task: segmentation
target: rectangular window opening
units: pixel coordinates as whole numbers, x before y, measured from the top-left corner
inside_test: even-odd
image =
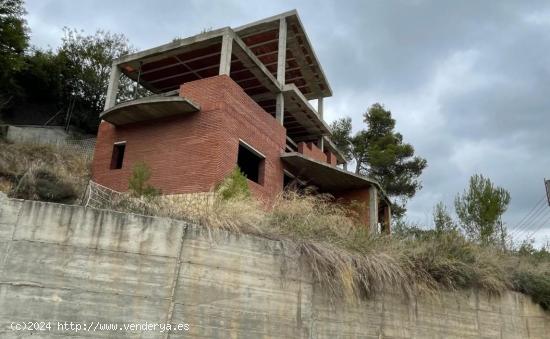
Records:
[[[248,145],[243,142],[239,143],[237,164],[242,172],[248,179],[257,183],[263,186],[264,169],[264,165],[265,157]]]
[[[120,169],[122,168],[125,150],[126,143],[124,142],[118,142],[113,145],[113,149],[111,162],[110,169]]]

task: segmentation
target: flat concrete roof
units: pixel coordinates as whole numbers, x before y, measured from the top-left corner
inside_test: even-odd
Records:
[[[177,96],[173,97],[152,96],[121,103],[102,113],[99,118],[118,126],[148,120],[155,119],[177,115],[197,112],[201,109],[198,105],[185,98]]]
[[[139,70],[141,65],[140,84],[155,93],[160,93],[174,89],[182,83],[216,75],[218,74],[221,49],[221,42],[223,34],[229,31],[236,36],[241,47],[246,46],[251,53],[262,65],[265,71],[276,78],[279,28],[279,21],[284,18],[287,22],[286,84],[294,83],[308,100],[331,96],[332,91],[296,10],[287,12],[232,29],[228,27],[205,32],[156,47],[121,57],[114,61],[127,76],[137,81]],[[246,65],[242,57],[237,56],[234,49],[230,75],[251,96],[267,93],[266,83],[249,69],[250,63]]]
[[[387,203],[392,204],[380,185],[376,180],[344,170],[310,158],[298,152],[290,152],[281,154],[282,161],[286,163],[293,174],[308,184],[313,185],[326,192],[338,192],[366,188],[373,185],[379,189],[381,195]]]
[[[286,60],[287,66],[285,75],[287,84],[294,83],[308,100],[332,96],[332,91],[324,72],[298,14],[296,10],[286,12],[238,27],[233,29],[274,75],[276,75],[278,46],[277,41],[279,33],[279,19],[285,19],[287,23],[287,45]]]
[[[135,81],[154,93],[162,93],[173,90],[178,89],[181,84],[188,82],[219,75],[222,39],[225,34],[231,36],[233,42],[230,77],[235,81],[251,96],[264,94],[273,97],[276,92],[280,91],[280,87],[276,79],[259,59],[248,49],[246,45],[230,27],[206,32],[187,38],[178,40],[150,49],[121,57],[114,62],[124,74]]]

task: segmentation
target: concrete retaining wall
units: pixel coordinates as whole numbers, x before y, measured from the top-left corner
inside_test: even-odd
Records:
[[[226,234],[212,239],[198,228],[178,221],[97,210],[65,205],[8,199],[0,194],[0,338],[51,337],[128,337],[161,338],[183,336],[205,338],[519,338],[547,338],[550,331],[550,316],[522,294],[508,293],[497,299],[476,292],[448,293],[437,299],[425,299],[408,302],[397,296],[385,294],[359,304],[331,303],[312,282],[309,274],[278,242],[254,237]],[[57,321],[80,323],[188,323],[190,331],[168,334],[157,331],[119,330],[88,332],[57,331]],[[23,321],[51,321],[55,328],[50,331],[11,331],[10,323]]]
[[[53,126],[7,126],[7,130],[6,139],[11,142],[18,143],[31,143],[53,145],[59,145],[64,143],[68,136],[63,127]]]

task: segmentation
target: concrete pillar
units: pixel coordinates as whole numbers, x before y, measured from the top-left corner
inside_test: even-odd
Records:
[[[323,98],[318,98],[318,108],[317,110],[320,118],[323,119],[323,113],[324,115],[323,111],[324,107],[323,109]]]
[[[346,161],[343,165],[343,169],[347,171],[347,170],[348,165]]]
[[[228,31],[223,35],[222,39],[221,54],[220,58],[219,75],[230,75],[231,62],[232,50],[233,38]]]
[[[320,150],[324,152],[324,137],[321,137],[319,140],[319,145],[317,146],[321,149]]]
[[[281,18],[279,27],[278,50],[277,73],[277,79],[281,86],[285,85],[286,62],[287,37],[287,27],[286,18]]]
[[[386,230],[388,234],[391,234],[391,206],[388,204],[385,209],[385,214]]]
[[[281,18],[279,27],[278,48],[277,71],[277,80],[280,84],[281,88],[285,83],[286,61],[286,55],[287,29],[286,18]],[[276,118],[282,126],[284,122],[284,97],[282,93],[278,93],[276,99]]]
[[[108,110],[116,105],[116,100],[120,83],[121,71],[117,64],[113,63],[111,69],[107,92],[104,106],[104,110]]]
[[[369,189],[369,228],[370,228],[369,232],[372,234],[376,234],[378,231],[378,190],[375,186],[371,186]]]
[[[284,97],[282,92],[280,93],[278,93],[276,99],[276,120],[282,125],[283,125],[284,119]]]

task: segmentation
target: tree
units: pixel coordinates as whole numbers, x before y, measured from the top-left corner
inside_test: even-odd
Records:
[[[64,64],[57,54],[50,50],[45,51],[37,49],[33,49],[25,58],[25,65],[23,69],[16,74],[15,78],[18,84],[22,89],[22,100],[39,103],[44,103],[61,104],[63,99],[63,93],[65,84],[62,80],[61,74],[64,70]]]
[[[5,102],[8,101],[10,96],[14,94],[14,87],[13,75],[23,67],[24,63],[24,52],[28,45],[28,30],[23,16],[26,14],[22,0],[0,0],[0,95],[0,106],[4,106]]]
[[[506,211],[510,201],[510,193],[503,188],[495,186],[489,178],[485,178],[483,175],[475,174],[470,179],[468,188],[461,196],[459,193],[455,199],[455,208],[462,227],[467,236],[485,245],[492,244],[503,240],[505,236],[501,218],[504,212]]]
[[[364,121],[367,125],[367,129],[361,130],[351,137],[351,120],[347,118],[338,120],[332,124],[332,132],[336,135],[335,142],[338,147],[343,149],[345,153],[349,149],[348,155],[356,164],[355,172],[377,179],[388,195],[398,198],[401,202],[394,204],[392,211],[395,217],[402,216],[406,210],[405,206],[407,199],[412,198],[421,187],[419,177],[427,165],[427,160],[414,155],[415,152],[413,146],[403,141],[403,136],[395,131],[395,121],[392,117],[390,111],[385,109],[381,104],[376,103],[372,105],[364,115]]]
[[[64,28],[65,35],[62,41],[62,45],[59,51],[59,56],[65,64],[63,75],[65,86],[65,97],[75,101],[75,109],[74,113],[75,123],[85,130],[92,132],[96,130],[99,123],[99,114],[103,109],[113,60],[131,52],[133,48],[129,45],[128,40],[124,35],[99,30],[93,35],[83,35],[82,31]]]
[[[439,234],[442,233],[456,231],[457,227],[450,214],[446,206],[443,202],[439,202],[439,203],[435,205],[433,213],[433,218],[436,232]]]

